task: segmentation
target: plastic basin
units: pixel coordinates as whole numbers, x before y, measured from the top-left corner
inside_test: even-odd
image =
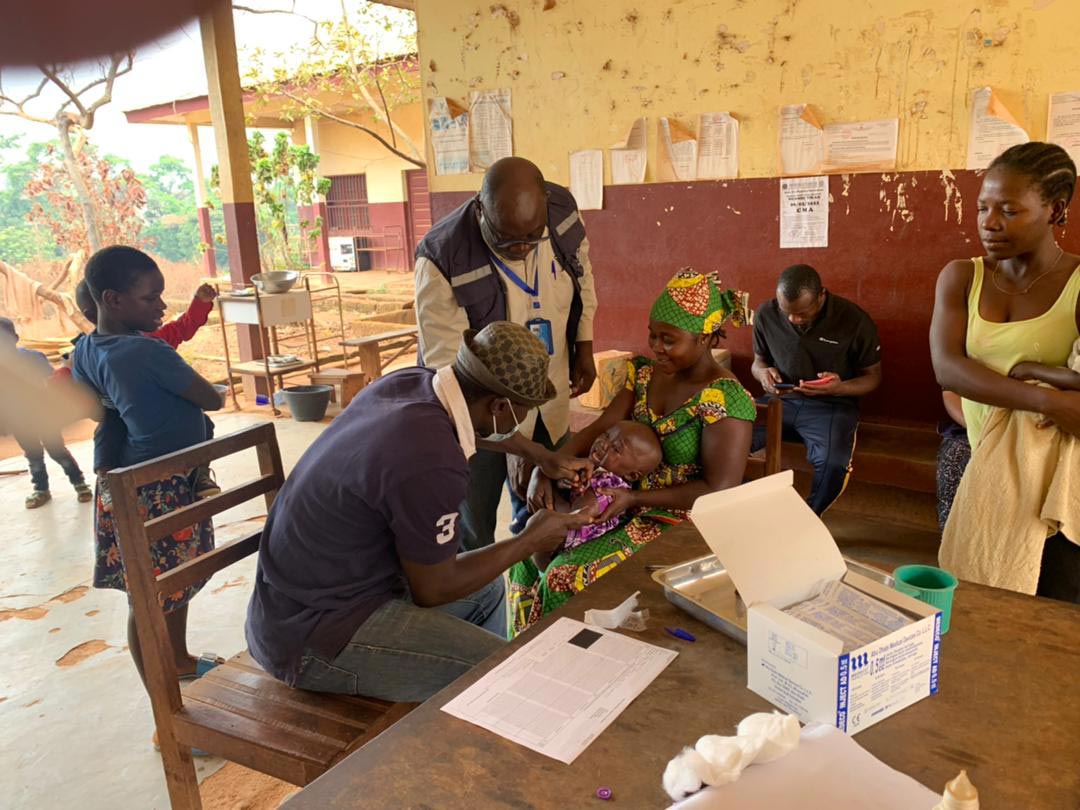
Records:
[[[294,420],[299,421],[319,421],[324,417],[329,403],[332,387],[327,385],[287,386],[281,391],[282,397]]]

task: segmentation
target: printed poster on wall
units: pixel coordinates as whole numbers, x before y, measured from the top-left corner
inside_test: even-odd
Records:
[[[511,93],[508,88],[495,89],[470,92],[469,109],[469,155],[470,171],[483,172],[495,162],[500,159],[511,156],[513,152],[512,141]]]
[[[738,177],[738,146],[739,122],[730,113],[724,112],[702,113],[699,118],[697,134],[698,149],[697,179],[717,179]]]
[[[1075,163],[1080,165],[1080,92],[1065,92],[1050,95],[1047,131],[1047,141],[1059,145],[1066,150]]]
[[[601,149],[576,151],[570,154],[570,190],[580,210],[600,210],[603,206],[603,153]]]
[[[779,181],[780,191],[780,248],[828,247],[828,229],[829,197],[827,176],[798,178],[783,178]]]
[[[800,175],[820,173],[824,155],[824,133],[820,115],[810,104],[790,105],[780,108],[779,135],[780,175]]]
[[[658,180],[663,181],[694,181],[697,176],[698,142],[688,128],[675,119],[661,117],[658,121]]]
[[[822,164],[822,172],[848,172],[891,171],[896,169],[898,138],[898,118],[879,120],[827,124],[824,128],[824,156]]]
[[[974,91],[972,97],[971,117],[966,168],[970,170],[985,169],[1001,153],[1012,146],[1029,142],[1029,136],[991,87],[987,86]]]
[[[460,105],[445,97],[438,97],[430,99],[429,112],[429,123],[436,175],[466,174],[469,170],[469,131],[468,114]]]
[[[647,162],[647,149],[646,118],[638,118],[632,125],[625,140],[612,145],[609,151],[609,157],[611,169],[611,181],[613,185],[643,183],[645,178]]]

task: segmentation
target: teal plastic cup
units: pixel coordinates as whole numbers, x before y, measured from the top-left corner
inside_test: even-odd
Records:
[[[940,632],[944,635],[949,629],[954,593],[959,581],[952,573],[936,567],[924,565],[905,565],[895,569],[893,573],[895,589],[901,592],[914,597],[941,610],[942,616]]]

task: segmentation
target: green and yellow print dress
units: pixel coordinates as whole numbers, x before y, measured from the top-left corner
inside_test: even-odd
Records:
[[[684,510],[643,509],[624,513],[618,526],[601,536],[556,556],[545,571],[540,572],[529,558],[510,569],[510,600],[512,612],[512,634],[517,634],[588,586],[657,537],[668,526],[682,522],[688,516]],[[663,451],[663,460],[660,466],[636,486],[641,489],[665,488],[702,478],[699,454],[703,427],[727,417],[753,422],[757,413],[753,400],[736,379],[718,378],[670,414],[659,417],[649,408],[647,394],[654,368],[653,361],[638,356],[628,363],[627,388],[634,391],[633,419],[651,427],[659,436]]]

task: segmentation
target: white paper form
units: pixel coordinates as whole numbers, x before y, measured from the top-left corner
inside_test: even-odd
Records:
[[[645,179],[647,160],[646,118],[639,118],[632,125],[626,139],[612,146],[609,150],[609,156],[611,167],[611,179],[613,185],[642,183]]]
[[[896,168],[898,135],[898,118],[884,120],[826,124],[824,128],[824,154],[822,172],[883,171],[890,171]]]
[[[694,181],[697,176],[698,141],[691,132],[676,120],[662,117],[658,120],[659,164],[659,181]]]
[[[839,808],[873,808],[877,810],[932,810],[942,797],[910,777],[886,765],[837,728],[815,724],[803,728],[798,748],[779,760],[747,768],[736,782],[721,786],[708,787],[672,806],[678,810],[773,810],[796,807],[800,810],[835,810]]]
[[[458,105],[443,96],[430,99],[429,118],[432,146],[435,162],[436,175],[466,174],[469,170],[469,125],[467,112]]]
[[[802,175],[820,173],[824,155],[824,133],[819,117],[811,105],[788,105],[780,108],[779,141],[780,163],[780,175]]]
[[[739,121],[726,112],[702,113],[699,118],[697,135],[698,147],[697,179],[710,179],[733,178],[738,177],[738,151]]]
[[[983,87],[973,92],[966,168],[970,170],[986,169],[997,156],[1010,147],[1030,140],[1026,131],[1022,128],[991,87]]]
[[[601,149],[576,151],[570,154],[570,190],[580,210],[599,210],[603,208],[603,153]]]
[[[784,612],[843,641],[845,653],[857,649],[901,628],[914,621],[903,613],[863,593],[849,585],[838,580],[827,583],[818,596],[787,607]]]
[[[675,658],[678,653],[563,617],[441,708],[446,712],[569,765]]]
[[[1047,141],[1062,146],[1068,153],[1075,163],[1080,164],[1080,92],[1065,92],[1050,95],[1047,130]]]
[[[512,140],[511,93],[509,88],[494,89],[470,92],[469,103],[469,151],[470,171],[483,172],[495,162],[500,159],[511,156],[513,152]]]
[[[828,247],[828,215],[829,211],[828,178],[824,176],[796,178],[780,178],[780,248]]]

